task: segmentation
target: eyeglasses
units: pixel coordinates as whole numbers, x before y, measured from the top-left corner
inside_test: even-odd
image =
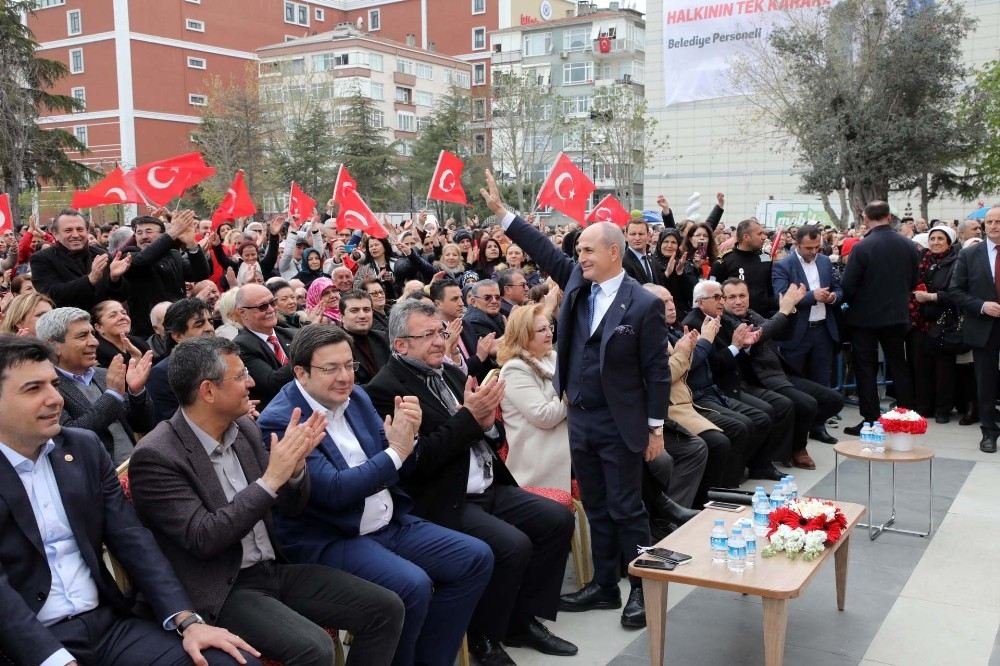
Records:
[[[449,340],[451,333],[444,329],[442,329],[435,331],[430,331],[420,335],[415,335],[399,336],[405,339],[419,340],[421,341],[438,336],[445,340]]]
[[[553,333],[555,329],[554,325],[550,324],[541,328],[535,329],[535,333],[543,334],[547,331]]]
[[[372,296],[385,296],[385,292],[383,290],[379,289],[380,290],[371,290],[367,293]]]
[[[221,384],[227,381],[244,382],[249,378],[249,371],[245,366],[238,375],[230,377],[224,377],[215,383]]]
[[[489,302],[499,302],[501,299],[500,295],[488,294],[486,295],[476,296],[478,299]]]
[[[527,287],[527,283],[513,283],[506,286],[510,287]]]
[[[340,373],[341,372],[355,373],[360,367],[360,362],[355,361],[339,365],[319,366],[311,365],[310,367],[325,376],[332,376]]]
[[[262,313],[274,308],[277,300],[273,298],[269,300],[257,305],[247,306],[240,306],[240,309],[251,310],[256,310]]]
[[[717,301],[721,301],[723,298],[722,294],[715,294],[708,296],[704,296],[697,300],[702,300],[711,299]]]

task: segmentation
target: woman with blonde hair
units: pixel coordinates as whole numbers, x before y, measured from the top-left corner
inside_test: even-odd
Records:
[[[16,335],[36,336],[35,325],[39,317],[54,308],[54,303],[49,297],[38,292],[31,291],[17,296],[12,300],[4,310],[3,320],[0,324],[0,333]]]
[[[466,268],[462,258],[461,248],[456,243],[447,243],[442,247],[440,259],[434,263],[435,268],[445,272],[447,277],[457,280],[465,272]]]
[[[544,304],[519,306],[511,312],[497,358],[502,365],[500,376],[508,383],[501,406],[509,451],[506,465],[520,485],[556,488],[570,493],[571,467],[566,405],[556,391],[553,380],[556,369],[556,354],[552,347],[553,329]]]

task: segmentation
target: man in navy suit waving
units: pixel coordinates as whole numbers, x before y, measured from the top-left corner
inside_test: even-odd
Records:
[[[598,608],[618,608],[622,603],[617,585],[623,563],[635,558],[637,545],[650,545],[648,518],[641,496],[643,462],[663,452],[663,426],[669,401],[670,380],[669,359],[662,351],[667,348],[668,337],[663,304],[625,273],[622,264],[626,247],[623,232],[611,223],[592,224],[581,233],[577,243],[578,265],[552,244],[550,240],[504,206],[491,173],[486,173],[487,187],[480,192],[508,236],[534,258],[540,267],[551,275],[564,292],[559,321],[557,389],[568,397],[572,461],[593,535],[594,580],[578,592],[562,598],[561,611],[582,611]],[[635,578],[620,622],[628,629],[646,626],[641,584]]]

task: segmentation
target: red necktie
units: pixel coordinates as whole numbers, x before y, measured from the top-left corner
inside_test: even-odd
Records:
[[[288,363],[288,359],[280,344],[277,336],[273,334],[268,337],[267,341],[271,346],[280,365],[284,366]]]

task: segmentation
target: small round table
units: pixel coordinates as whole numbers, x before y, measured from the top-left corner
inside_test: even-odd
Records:
[[[858,523],[858,527],[868,527],[870,540],[874,540],[885,531],[923,537],[928,536],[932,530],[933,518],[933,471],[934,451],[928,447],[916,445],[909,451],[901,451],[887,450],[883,453],[862,450],[862,443],[858,440],[838,442],[833,448],[835,453],[835,500],[839,499],[839,456],[866,461],[868,465],[868,507],[870,524]],[[922,532],[892,527],[896,517],[895,468],[896,464],[914,463],[928,461],[928,531]],[[874,524],[875,520],[872,510],[872,463],[892,463],[891,486],[892,490],[891,511],[889,518],[878,525]]]

